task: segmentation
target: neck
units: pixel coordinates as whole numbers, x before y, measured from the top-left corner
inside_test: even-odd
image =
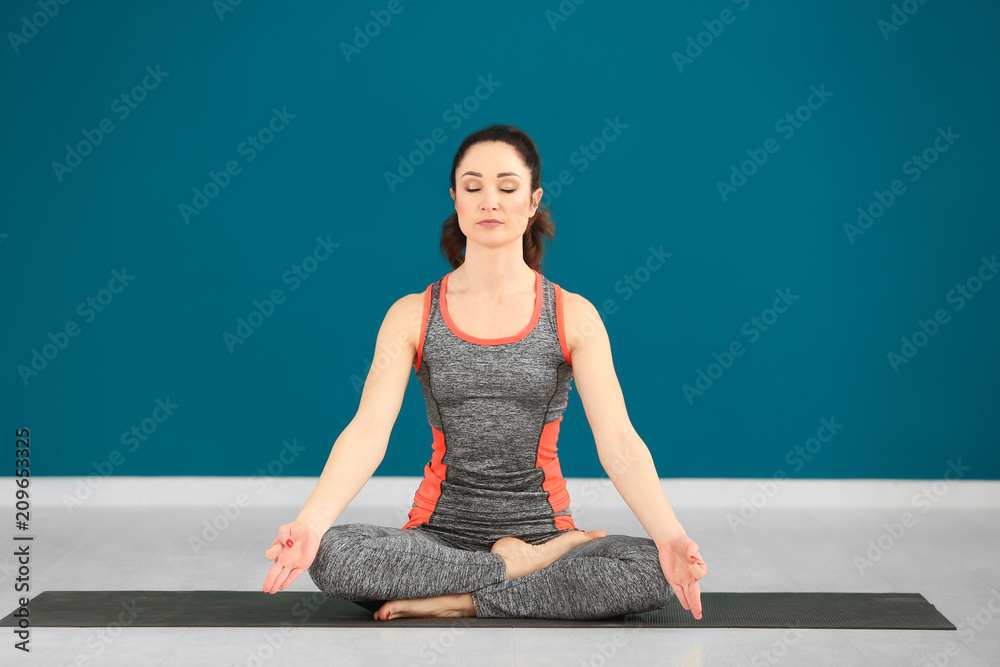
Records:
[[[522,248],[518,242],[516,255],[509,252],[501,252],[501,248],[484,248],[472,245],[467,246],[465,259],[462,265],[453,271],[449,281],[449,288],[455,286],[457,291],[490,296],[501,296],[522,291],[529,287],[534,291],[535,271],[524,262]]]

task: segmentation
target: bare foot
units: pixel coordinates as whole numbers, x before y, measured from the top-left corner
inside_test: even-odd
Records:
[[[391,618],[408,617],[450,617],[477,616],[471,593],[464,593],[426,598],[388,601],[377,610],[374,616],[375,620],[387,620]]]
[[[608,535],[605,531],[569,531],[544,544],[536,546],[514,537],[505,537],[497,540],[491,548],[491,552],[500,555],[507,564],[506,579],[521,577],[546,567],[573,548],[585,542]]]

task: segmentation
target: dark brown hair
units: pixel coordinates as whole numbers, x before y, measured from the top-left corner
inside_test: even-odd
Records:
[[[473,145],[484,142],[502,142],[513,146],[531,173],[529,193],[533,193],[541,185],[541,162],[536,146],[530,137],[520,129],[507,125],[491,125],[467,136],[458,149],[454,158],[450,176],[451,187],[456,190],[456,172],[467,150]],[[523,238],[523,257],[526,264],[535,270],[541,272],[540,266],[543,253],[542,237],[554,238],[555,227],[547,207],[540,202],[535,213],[529,220]],[[454,270],[464,262],[464,253],[467,238],[460,228],[457,212],[453,212],[442,225],[441,252]]]

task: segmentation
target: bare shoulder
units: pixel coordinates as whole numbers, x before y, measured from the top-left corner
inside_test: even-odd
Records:
[[[396,300],[390,308],[390,311],[398,315],[401,314],[409,318],[415,316],[419,319],[423,309],[425,298],[425,292],[421,291],[416,293],[407,294]]]
[[[423,313],[425,298],[425,291],[404,295],[395,301],[389,309],[385,318],[380,336],[386,336],[389,341],[394,341],[406,346],[411,353],[412,362],[416,362],[416,351],[423,324]]]
[[[599,313],[595,306],[587,299],[579,294],[562,289],[562,305],[565,333],[568,346],[572,357],[573,350],[577,349],[596,332],[606,337],[605,329]]]

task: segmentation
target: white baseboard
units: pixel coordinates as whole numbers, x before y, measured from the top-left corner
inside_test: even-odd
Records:
[[[847,508],[852,507],[899,508],[930,504],[937,508],[1000,508],[1000,480],[887,480],[881,479],[787,480],[712,478],[661,479],[666,497],[673,508],[738,508],[746,506],[777,508]],[[257,507],[302,507],[315,487],[319,477],[152,477],[100,476],[95,474],[88,477],[32,477],[29,481],[32,507],[71,507],[75,504],[88,507],[185,506],[208,506],[247,501]],[[378,476],[369,480],[350,506],[408,508],[422,478]],[[567,478],[572,507],[583,505],[596,509],[628,508],[609,479]],[[13,499],[14,477],[3,479],[4,497]]]

